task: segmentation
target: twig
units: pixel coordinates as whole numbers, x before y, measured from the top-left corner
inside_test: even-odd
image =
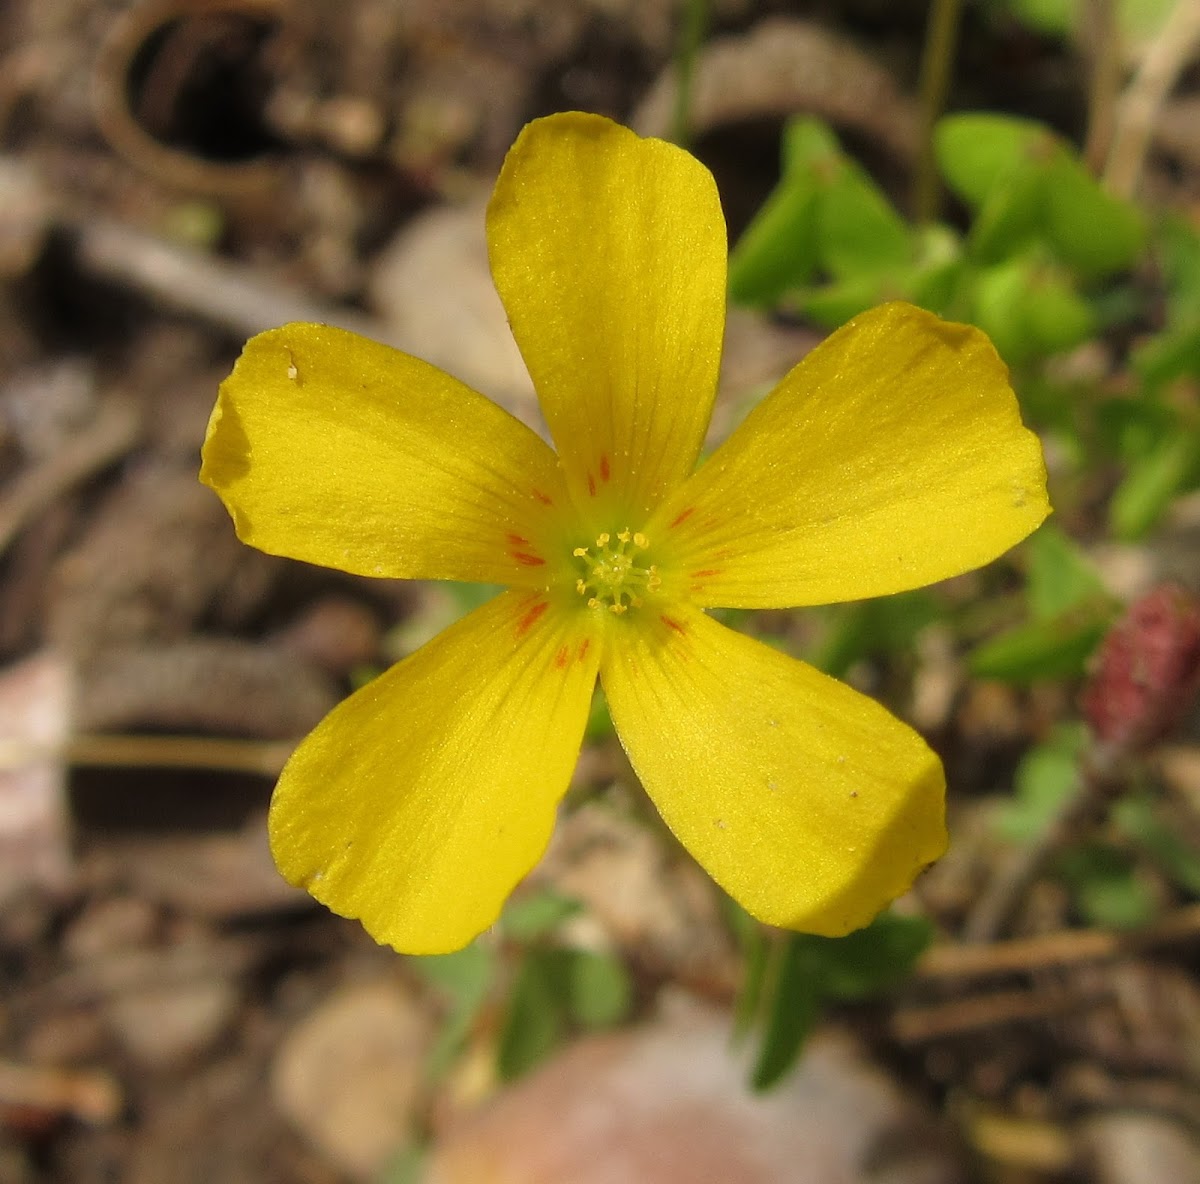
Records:
[[[1118,768],[1124,750],[1098,742],[1081,759],[1077,785],[1074,791],[1060,806],[1056,816],[1035,842],[1014,852],[1008,862],[985,887],[975,904],[963,928],[963,941],[981,943],[994,940],[1004,929],[1031,885],[1042,872],[1056,853],[1069,844],[1083,826],[1097,815],[1123,783]]]
[[[134,405],[122,399],[111,399],[98,412],[95,422],[42,463],[24,472],[11,483],[0,500],[0,555],[5,551],[19,532],[37,515],[49,507],[66,491],[118,459],[132,448],[140,432],[140,420]]]
[[[20,740],[0,739],[0,770],[23,766],[35,760],[60,756],[74,766],[206,770],[276,777],[299,741],[272,741],[184,736],[83,734],[72,737],[60,751],[51,750]]]
[[[1089,59],[1088,100],[1088,122],[1084,153],[1085,160],[1094,173],[1100,174],[1112,143],[1116,103],[1120,87],[1122,66],[1120,29],[1117,20],[1117,0],[1082,0],[1082,32]]]
[[[66,1114],[93,1125],[107,1124],[116,1120],[124,1105],[120,1088],[108,1073],[85,1070],[67,1070],[54,1067],[24,1065],[0,1060],[0,1105],[31,1108],[58,1114]]]
[[[197,316],[230,332],[235,338],[245,338],[292,321],[320,322],[348,329],[387,343],[392,336],[387,326],[344,309],[312,301],[301,292],[291,290],[240,265],[219,260],[174,245],[119,223],[97,219],[79,223],[76,228],[76,254],[83,266],[97,275],[134,289],[168,307]]]
[[[1200,43],[1200,0],[1178,0],[1167,20],[1147,49],[1135,74],[1118,104],[1115,133],[1104,176],[1105,182],[1111,192],[1122,197],[1132,197],[1139,184],[1156,118],[1170,91]]]
[[[1122,932],[1096,929],[1068,930],[986,945],[948,943],[934,946],[920,959],[915,970],[915,979],[927,981],[964,980],[1043,970],[1109,960],[1151,948],[1200,939],[1200,905],[1192,905],[1174,911],[1142,929]]]
[[[904,1043],[918,1043],[978,1031],[1003,1025],[1045,1019],[1071,1012],[1109,998],[1111,993],[1108,989],[1083,991],[1076,988],[1056,986],[1033,991],[1020,989],[1000,991],[928,1005],[899,1007],[893,1012],[889,1025],[896,1038]]]

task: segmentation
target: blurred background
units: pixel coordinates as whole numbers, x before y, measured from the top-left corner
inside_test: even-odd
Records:
[[[3,0],[0,13],[0,1173],[2,1184],[792,1184],[1183,1184],[1200,1179],[1200,739],[1193,711],[1200,652],[1200,1],[1173,0]],[[489,595],[489,589],[376,582],[273,558],[241,546],[217,497],[197,483],[198,453],[217,388],[249,334],[293,319],[340,323],[433,361],[537,426],[536,402],[488,276],[482,212],[502,156],[526,120],[565,108],[596,111],[690,147],[717,175],[733,247],[725,367],[712,439],[719,439],[823,334],[874,303],[898,297],[986,329],[1010,366],[1026,419],[1044,438],[1056,516],[1032,538],[986,571],[873,603],[723,617],[875,695],[929,738],[948,767],[952,851],[874,926],[840,942],[769,932],[738,912],[676,846],[638,790],[599,700],[552,848],[493,930],[458,956],[404,959],[282,882],[270,862],[263,822],[273,780],[294,744],[340,699]]]

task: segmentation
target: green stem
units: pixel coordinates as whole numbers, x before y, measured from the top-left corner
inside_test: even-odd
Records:
[[[708,23],[708,0],[685,0],[682,25],[676,55],[677,84],[672,119],[671,139],[681,147],[686,147],[691,141],[691,110],[695,61],[706,32]]]
[[[938,217],[941,191],[933,150],[933,128],[945,105],[951,70],[955,56],[963,0],[932,0],[921,63],[919,89],[919,140],[912,201],[915,220],[920,224],[930,223]]]

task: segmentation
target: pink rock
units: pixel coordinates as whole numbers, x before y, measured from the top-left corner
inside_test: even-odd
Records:
[[[691,1007],[686,1014],[632,1031],[582,1040],[444,1136],[431,1158],[424,1184],[866,1184],[886,1179],[889,1184],[954,1184],[963,1178],[930,1117],[877,1068],[864,1061],[852,1040],[833,1033],[814,1037],[798,1069],[772,1092],[757,1096],[748,1090],[746,1057],[733,1051],[727,1018]]]

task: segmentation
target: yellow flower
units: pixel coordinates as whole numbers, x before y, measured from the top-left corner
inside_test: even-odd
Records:
[[[459,948],[494,921],[507,895],[542,855],[577,756],[597,675],[631,763],[669,827],[718,883],[755,916],[772,924],[837,936],[864,924],[945,849],[943,770],[925,742],[876,703],[808,666],[714,622],[706,607],[788,607],[858,599],[921,586],[986,563],[1031,532],[1048,512],[1040,445],[1022,425],[1004,366],[982,333],[897,303],[861,315],[807,356],[694,473],[716,388],[724,321],[727,249],[723,219],[711,174],[685,151],[588,114],[560,114],[529,124],[507,156],[487,213],[491,269],[558,451],[485,398],[423,361],[334,328],[296,323],[253,338],[221,390],[204,449],[202,479],[224,498],[241,539],[263,550],[366,575],[502,583],[507,589],[338,706],[297,749],[275,788],[269,823],[274,856],[285,877],[398,950],[423,954]]]

